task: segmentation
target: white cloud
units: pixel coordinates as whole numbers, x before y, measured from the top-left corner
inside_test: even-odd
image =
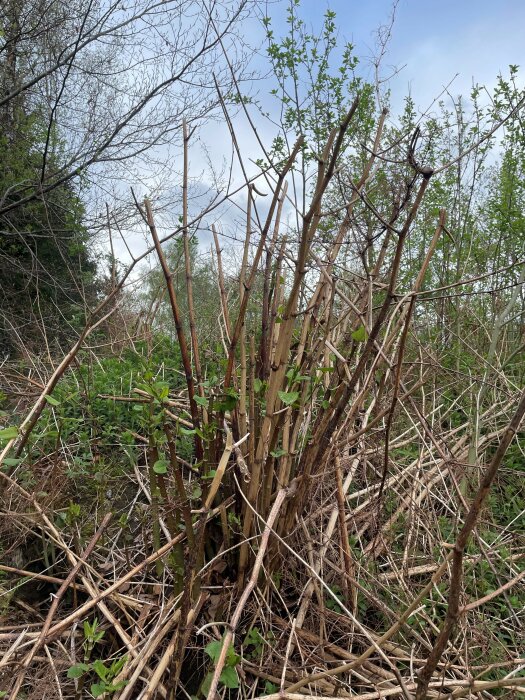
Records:
[[[397,108],[409,89],[418,107],[423,110],[429,107],[447,85],[452,81],[449,90],[453,96],[469,94],[473,83],[483,84],[490,90],[496,85],[498,73],[506,75],[510,64],[524,64],[523,33],[523,22],[495,11],[493,18],[469,22],[467,26],[453,27],[445,34],[428,36],[412,43],[401,42],[394,27],[394,37],[389,58],[391,62],[406,66],[394,80],[392,86]]]

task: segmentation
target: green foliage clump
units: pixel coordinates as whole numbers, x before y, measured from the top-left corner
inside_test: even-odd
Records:
[[[85,300],[94,298],[96,269],[95,261],[88,251],[88,231],[83,222],[85,214],[83,203],[70,181],[41,196],[31,194],[33,186],[40,181],[45,168],[59,168],[59,158],[52,152],[44,163],[44,123],[38,112],[28,114],[20,108],[15,112],[10,126],[0,134],[0,196],[4,210],[0,232],[0,346],[6,354],[14,351],[15,339],[36,351],[45,345],[45,338],[52,345],[73,336],[75,313]],[[26,188],[20,188],[20,182],[26,183]]]
[[[136,343],[134,349],[125,350],[120,357],[101,358],[92,363],[87,355],[82,357],[77,368],[71,371],[48,399],[48,406],[42,415],[32,436],[30,452],[33,460],[67,444],[67,474],[82,490],[94,482],[85,480],[86,475],[95,476],[95,484],[104,485],[109,480],[129,471],[129,451],[138,443],[136,435],[147,437],[146,430],[149,400],[132,391],[137,388],[163,389],[165,395],[170,391],[177,391],[183,384],[179,351],[175,343],[165,337],[159,337],[153,349],[149,351],[145,343]]]

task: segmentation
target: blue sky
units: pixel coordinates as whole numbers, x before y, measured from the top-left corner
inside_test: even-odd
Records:
[[[403,69],[392,82],[394,104],[399,104],[404,94],[411,91],[419,107],[425,109],[458,72],[459,74],[450,87],[452,94],[468,93],[473,80],[493,87],[499,71],[506,72],[510,63],[521,65],[525,74],[525,49],[524,44],[525,0],[399,0],[384,70],[392,66]],[[301,16],[316,29],[320,27],[324,13],[329,6],[337,13],[337,23],[341,36],[354,44],[356,54],[364,60],[374,51],[376,30],[381,25],[388,24],[392,11],[392,0],[301,0]],[[276,28],[285,27],[282,19],[287,1],[269,5],[269,14],[273,16]]]
[[[521,64],[520,81],[523,87],[525,72],[525,51],[523,35],[525,24],[525,0],[440,0],[399,0],[387,54],[383,63],[383,75],[391,74],[394,67],[401,70],[390,82],[392,120],[402,108],[404,98],[410,91],[420,112],[427,111],[446,85],[453,81],[449,90],[453,96],[469,94],[473,81],[483,84],[491,91],[495,84],[499,72],[507,73],[509,64]],[[300,15],[316,34],[320,31],[324,14],[329,7],[335,11],[341,40],[351,41],[361,62],[360,70],[368,79],[373,77],[369,59],[375,51],[377,28],[389,23],[392,11],[392,0],[301,0]],[[207,157],[219,171],[223,162],[228,163],[231,156],[231,144],[226,124],[213,123],[211,140],[209,129],[205,129],[203,135],[208,157],[194,140],[190,149],[190,172],[194,178],[207,170]],[[249,174],[258,171],[252,162],[262,155],[244,116],[240,113],[234,118],[237,135]],[[262,26],[252,18],[246,22],[243,31],[252,47],[260,46],[261,53],[254,59],[251,67],[264,73],[267,67]],[[288,34],[285,19],[288,0],[268,0],[266,13],[271,16],[276,37]],[[217,212],[219,230],[235,232],[237,219],[243,217],[234,205]],[[269,96],[270,83],[264,80],[251,87],[244,85],[245,90],[256,93],[261,104],[270,109],[273,101]],[[256,110],[251,113],[258,125],[259,133],[267,146],[278,131],[269,121],[259,119]],[[244,181],[234,157],[234,182],[238,185]],[[244,192],[236,198],[238,206],[242,206],[246,197]],[[202,246],[209,246],[209,235],[203,235]],[[267,200],[261,200],[259,204],[263,213]],[[205,186],[207,178],[201,176],[201,184]]]
[[[391,82],[391,117],[393,121],[402,109],[405,96],[410,92],[420,112],[432,111],[432,104],[447,85],[453,98],[460,94],[468,96],[474,81],[486,85],[491,93],[500,71],[507,75],[509,64],[523,64],[522,71],[525,76],[525,52],[523,42],[523,30],[525,26],[525,0],[492,1],[474,2],[470,0],[399,0],[387,52],[382,67],[383,77],[399,70]],[[302,0],[298,14],[317,35],[321,30],[325,12],[329,8],[335,11],[341,42],[350,41],[355,47],[354,52],[361,62],[359,71],[366,77],[373,80],[373,68],[370,59],[377,49],[377,31],[379,27],[390,23],[393,6],[391,0]],[[234,119],[236,133],[248,172],[253,175],[258,172],[252,161],[263,156],[243,115],[240,111]],[[289,0],[269,0],[265,14],[271,16],[275,39],[288,35],[285,18]],[[253,61],[252,67],[264,73],[268,65],[265,56],[266,46],[261,25],[250,20],[245,27],[251,45],[259,44],[261,53]],[[214,127],[214,139],[208,146],[212,161],[217,165],[231,148],[226,126],[216,123]],[[257,83],[248,92],[255,92],[261,105],[271,111],[276,107],[275,100],[269,97],[269,91],[276,83],[271,78]],[[278,129],[269,122],[259,119],[256,111],[251,110],[263,141],[269,146]],[[229,212],[221,211],[219,228],[235,228],[233,222],[240,214],[234,207]],[[239,168],[234,165],[234,180],[241,185],[242,177]],[[243,192],[237,199],[237,205],[243,206],[245,196]],[[267,200],[261,200],[259,204],[264,212]]]

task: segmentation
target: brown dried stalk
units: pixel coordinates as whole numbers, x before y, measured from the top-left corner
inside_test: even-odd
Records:
[[[228,342],[230,342],[232,333],[228,307],[226,288],[225,286],[222,262],[222,253],[216,229],[214,225],[212,225],[212,229],[216,251],[217,261],[218,280],[222,311],[227,337]]]
[[[259,574],[267,548],[270,535],[275,521],[279,514],[281,507],[285,500],[293,495],[295,491],[295,484],[286,489],[282,489],[278,492],[271,511],[266,522],[261,539],[258,552],[249,581],[241,597],[238,602],[227,631],[224,637],[220,654],[215,667],[214,673],[206,700],[215,700],[218,684],[224,665],[229,647],[232,641],[246,603],[256,585]]]
[[[120,287],[116,287],[97,307],[90,315],[89,319],[77,340],[56,368],[48,381],[39,397],[19,427],[18,432],[20,436],[15,455],[20,456],[44,408],[48,405],[46,397],[51,395],[54,389],[75,358],[87,337],[98,327],[114,313],[117,308],[116,304],[102,317],[96,321],[92,320],[109,305],[112,299],[114,299]],[[7,442],[0,454],[0,466],[19,438],[15,437]],[[14,467],[7,469],[7,474],[12,474]]]
[[[333,399],[333,411],[326,411],[319,422],[312,439],[306,451],[302,473],[303,479],[299,488],[299,494],[288,517],[290,524],[297,509],[301,507],[308,485],[308,479],[312,471],[314,464],[323,462],[331,438],[349,401],[375,347],[375,343],[386,319],[392,302],[403,250],[406,237],[421,203],[429,181],[429,176],[423,178],[413,204],[408,214],[404,225],[399,235],[391,270],[389,284],[385,299],[379,311],[373,326],[366,341],[359,360],[350,381],[342,382]]]
[[[197,461],[202,461],[203,457],[203,450],[202,441],[198,433],[200,426],[200,419],[197,404],[195,401],[195,391],[192,368],[187,344],[172,278],[172,274],[169,269],[166,259],[159,240],[154,220],[150,202],[146,199],[144,202],[147,221],[162,269],[165,279],[168,292],[182,359],[188,391],[188,395],[193,426],[197,431],[194,436],[195,450]]]
[[[519,428],[525,412],[525,391],[523,391],[520,402],[512,419],[504,433],[497,449],[490,463],[485,472],[479,488],[468,512],[462,529],[457,538],[454,546],[452,567],[446,615],[442,628],[424,667],[419,675],[416,694],[416,700],[424,700],[427,694],[428,685],[459,618],[460,612],[460,601],[464,553],[472,532],[476,526],[483,504],[489,493],[495,477],[507,450],[515,436]]]
[[[431,578],[428,584],[422,589],[414,600],[400,616],[398,620],[383,634],[358,657],[353,661],[325,671],[308,675],[299,681],[288,687],[287,692],[291,693],[309,684],[325,678],[343,674],[360,667],[365,661],[398,632],[403,626],[412,613],[417,609],[423,600],[442,577],[448,566],[449,559],[453,556],[451,551]]]
[[[176,445],[170,426],[166,423],[164,426],[164,430],[167,440],[168,449],[170,460],[170,465],[175,482],[179,498],[180,507],[190,548],[194,548],[194,535],[190,504],[186,492],[179,462],[177,458]]]
[[[156,666],[155,670],[144,692],[141,696],[143,700],[150,700],[160,684],[161,679],[173,658],[175,652],[178,646],[179,639],[182,637],[182,641],[187,643],[187,638],[191,632],[192,626],[202,607],[209,594],[207,592],[201,594],[193,608],[189,610],[185,623],[184,629],[178,627],[174,635]],[[176,673],[174,678],[170,680],[173,688],[176,688],[183,658],[176,658]],[[183,643],[182,645],[183,649],[187,645]]]
[[[246,331],[244,323],[240,335],[239,347],[240,353],[240,376],[238,422],[238,429],[239,437],[243,437],[247,431],[247,363],[246,340]],[[251,216],[252,194],[252,187],[249,185],[248,190],[245,240],[244,245],[243,255],[239,279],[239,300],[241,303],[245,292],[244,286],[251,234]]]
[[[46,638],[55,614],[59,606],[61,600],[80,569],[85,563],[86,559],[90,556],[112,517],[112,513],[107,513],[101,524],[93,536],[90,542],[75,564],[55,595],[43,625],[40,631],[39,636],[30,652],[24,660],[20,671],[16,679],[15,684],[12,690],[12,697],[16,697],[21,687],[28,667],[37,653],[46,644]]]
[[[336,468],[336,492],[338,508],[338,516],[340,535],[340,541],[344,571],[342,579],[343,589],[345,597],[345,603],[349,610],[355,614],[357,607],[357,590],[351,586],[351,580],[355,578],[355,569],[350,548],[345,516],[345,506],[343,482],[339,456],[337,454],[335,458]]]
[[[279,427],[282,423],[283,415],[277,411],[280,405],[279,392],[285,385],[284,379],[289,356],[300,290],[306,274],[306,265],[311,245],[321,217],[320,209],[323,196],[332,178],[346,132],[359,104],[357,98],[339,127],[330,134],[319,163],[316,185],[311,205],[303,218],[301,236],[292,286],[279,327],[279,336],[273,359],[265,398],[266,410],[259,433],[248,496],[249,503],[255,507],[261,485],[266,481],[267,485],[264,491],[267,497],[270,490],[265,465],[269,459],[268,455],[276,443]],[[239,584],[242,584],[248,560],[248,544],[242,543],[239,556]],[[251,533],[253,513],[246,503],[243,510],[243,537],[248,538]],[[272,468],[271,464],[267,464],[268,469]]]
[[[286,176],[291,168],[303,144],[303,137],[299,137],[292,151],[279,175],[269,209],[265,224],[261,232],[259,243],[252,264],[250,274],[245,282],[245,293],[241,302],[238,317],[230,341],[228,359],[228,363],[225,375],[224,384],[225,389],[231,386],[236,349],[241,330],[244,324],[244,320],[248,303],[256,276],[260,260],[265,246],[268,233],[278,201]]]
[[[197,386],[197,390],[200,396],[204,396],[204,390],[201,384],[202,378],[202,374],[199,351],[199,347],[196,329],[193,290],[193,284],[189,244],[188,227],[188,149],[189,135],[186,121],[184,118],[183,123],[183,183],[182,187],[183,199],[183,240],[185,264],[185,273],[188,309],[188,315],[193,356]]]
[[[45,639],[46,644],[58,634],[69,627],[74,621],[82,618],[90,610],[94,607],[99,606],[102,601],[120,588],[125,583],[130,580],[146,567],[153,563],[158,559],[162,557],[180,542],[184,541],[187,533],[181,533],[166,543],[156,552],[154,552],[128,571],[107,588],[85,603],[79,608],[49,629]],[[206,519],[212,518],[220,512],[220,506],[206,514]]]
[[[272,260],[274,251],[277,241],[283,206],[287,192],[288,183],[285,181],[279,200],[271,243],[267,252],[263,280],[262,304],[261,317],[261,336],[259,346],[259,367],[258,376],[262,380],[267,376],[270,360],[269,355],[270,341],[269,343],[270,332],[270,306],[271,298],[270,281],[272,270]]]

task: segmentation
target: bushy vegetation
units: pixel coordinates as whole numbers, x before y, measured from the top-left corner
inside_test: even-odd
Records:
[[[78,330],[78,322],[75,318],[85,301],[93,301],[96,291],[96,260],[88,251],[89,232],[84,223],[84,206],[73,186],[66,182],[44,199],[36,197],[24,202],[24,190],[18,190],[20,183],[33,183],[40,180],[44,168],[60,169],[60,155],[54,151],[45,155],[45,123],[38,113],[22,102],[12,116],[3,115],[3,128],[0,137],[0,190],[5,211],[1,220],[0,253],[0,301],[2,309],[0,317],[0,349],[4,357],[15,355],[24,347],[37,353],[48,341],[53,347],[53,352],[59,351],[61,341],[70,340]]]
[[[15,333],[18,353],[2,366],[0,452],[3,509],[1,587],[4,592],[0,697],[26,697],[202,698],[355,697],[516,697],[523,685],[524,535],[523,343],[525,262],[522,258],[525,229],[523,96],[516,65],[489,96],[477,85],[468,98],[442,103],[424,118],[408,98],[402,115],[388,115],[388,96],[361,76],[352,45],[338,46],[336,16],[329,10],[319,36],[305,27],[298,0],[290,1],[287,36],[278,37],[269,17],[263,18],[280,133],[260,154],[252,180],[237,144],[233,108],[256,121],[259,104],[232,81],[233,96],[217,86],[219,108],[230,127],[243,182],[241,192],[229,184],[202,212],[190,217],[192,134],[184,121],[180,210],[132,195],[134,211],[105,208],[111,251],[105,283],[96,289],[83,204],[70,181],[12,210],[0,246],[22,275],[8,274],[11,299],[27,273],[42,300],[39,310],[44,342]],[[21,132],[9,154],[22,170],[4,168],[0,189],[9,199],[12,184],[42,168],[42,139],[26,107],[13,122]],[[127,239],[124,224],[147,234],[149,249],[126,267],[115,259],[114,242]],[[219,229],[215,222],[218,198],[243,210],[236,236]],[[27,269],[28,254],[54,283],[53,310],[69,322],[66,332],[47,316],[45,281]],[[35,324],[25,296],[19,296],[15,316]],[[197,242],[210,227],[216,248],[210,252]],[[36,245],[43,218],[51,237]],[[140,264],[148,256],[159,264],[148,269]],[[57,349],[69,338],[70,350],[60,356]],[[36,237],[17,237],[22,226]]]

